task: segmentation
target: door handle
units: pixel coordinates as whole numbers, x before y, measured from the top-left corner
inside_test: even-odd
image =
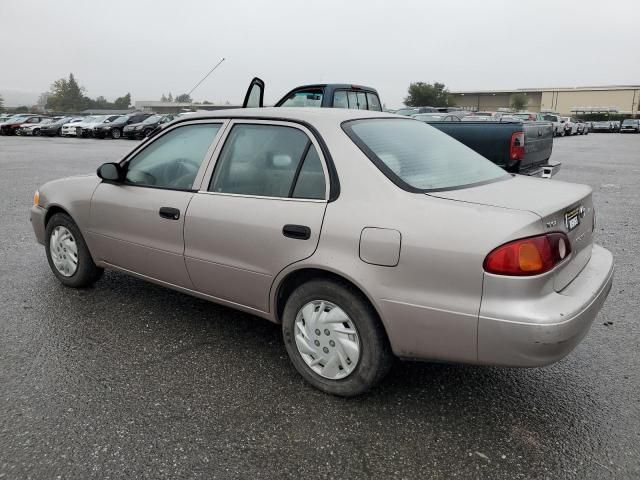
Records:
[[[289,224],[283,226],[282,232],[285,237],[294,238],[292,239],[308,240],[311,235],[311,231],[309,227],[301,225]]]
[[[161,207],[159,211],[159,213],[160,217],[172,220],[178,220],[180,217],[180,210],[175,208],[169,207]]]

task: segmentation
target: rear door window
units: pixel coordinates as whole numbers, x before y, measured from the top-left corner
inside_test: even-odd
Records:
[[[219,156],[209,188],[210,192],[237,194],[255,196],[323,199],[325,194],[324,185],[324,175],[317,152],[306,134],[297,128],[278,125],[250,124],[237,124],[232,128]]]

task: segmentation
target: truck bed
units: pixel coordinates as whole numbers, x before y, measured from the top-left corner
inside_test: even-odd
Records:
[[[506,170],[513,173],[536,174],[548,163],[551,156],[553,145],[553,128],[551,123],[542,121],[505,122],[491,121],[481,122],[467,121],[459,122],[430,122],[429,124],[454,138]],[[510,150],[512,134],[524,130],[525,138],[525,156],[520,160],[513,160],[510,156]]]

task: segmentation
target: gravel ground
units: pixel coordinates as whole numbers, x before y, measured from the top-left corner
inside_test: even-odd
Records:
[[[640,478],[640,349],[638,315],[640,135],[594,134],[560,139],[555,142],[553,158],[564,163],[557,178],[592,185],[598,214],[597,242],[614,252],[618,272],[611,294],[585,341],[567,358],[551,367],[527,370],[397,362],[382,386],[366,396],[348,400],[327,396],[306,385],[289,364],[277,325],[110,271],[93,288],[79,291],[63,288],[50,273],[42,247],[36,244],[27,217],[34,188],[50,179],[93,170],[102,162],[118,159],[136,143],[129,141],[0,137],[0,479],[35,478],[400,478],[575,479]]]

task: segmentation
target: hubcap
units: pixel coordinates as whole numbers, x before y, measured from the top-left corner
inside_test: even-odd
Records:
[[[65,226],[58,226],[53,229],[50,239],[50,252],[52,260],[59,273],[66,277],[72,276],[77,271],[78,259],[77,244],[71,232]]]
[[[305,362],[315,373],[327,379],[336,380],[344,378],[351,374],[356,367],[360,356],[360,345],[359,336],[354,324],[347,314],[339,307],[331,302],[322,300],[314,300],[303,306],[297,314],[295,322],[295,340],[298,351]]]

